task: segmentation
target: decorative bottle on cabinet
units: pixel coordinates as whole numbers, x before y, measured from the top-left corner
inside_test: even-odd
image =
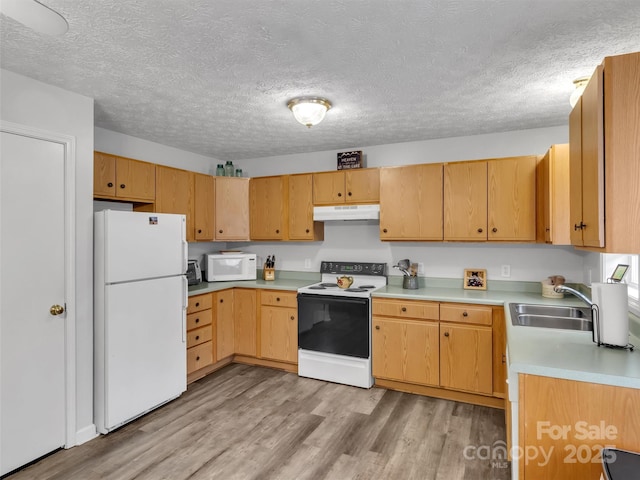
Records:
[[[225,168],[224,166],[225,172],[225,176],[232,177],[234,176],[234,167],[232,161],[226,161]]]
[[[218,164],[216,170],[216,176],[224,176],[225,174],[225,170],[223,165],[222,164]]]

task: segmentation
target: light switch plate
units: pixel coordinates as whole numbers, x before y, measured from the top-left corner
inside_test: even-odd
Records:
[[[511,269],[510,265],[502,265],[501,268],[501,276],[507,278],[511,276]]]

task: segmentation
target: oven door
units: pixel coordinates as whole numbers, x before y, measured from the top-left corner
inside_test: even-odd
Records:
[[[299,349],[361,358],[370,358],[370,300],[366,298],[342,297],[299,293],[298,297],[298,345]]]

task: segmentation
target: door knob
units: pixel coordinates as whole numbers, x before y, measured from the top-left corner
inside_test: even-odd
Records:
[[[64,313],[65,310],[63,306],[57,304],[50,306],[50,314],[55,316]]]

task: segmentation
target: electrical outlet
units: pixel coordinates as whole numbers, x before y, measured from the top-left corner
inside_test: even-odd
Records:
[[[304,261],[304,268],[309,269],[311,268],[311,260],[310,258],[306,258]]]
[[[418,274],[422,274],[422,276],[425,272],[425,267],[423,262],[419,262],[418,265]]]
[[[511,269],[510,265],[502,265],[501,268],[501,276],[507,278],[511,276]]]

